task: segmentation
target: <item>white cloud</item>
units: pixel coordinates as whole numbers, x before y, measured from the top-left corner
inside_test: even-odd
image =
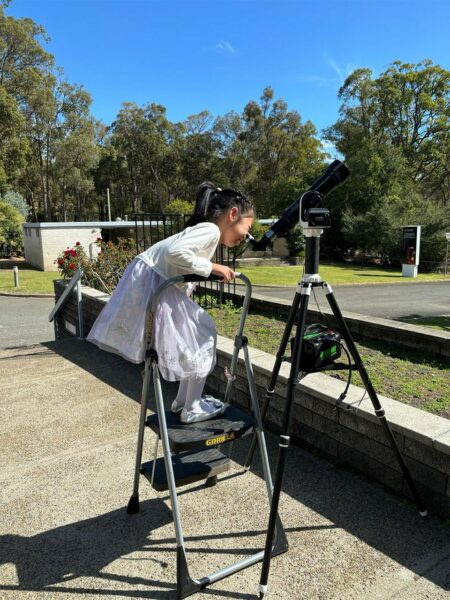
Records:
[[[225,40],[218,43],[215,47],[217,51],[224,53],[229,53],[234,54],[235,50],[233,46],[232,46],[230,42]]]
[[[324,52],[324,59],[326,63],[337,75],[339,79],[340,84],[342,85],[347,77],[356,69],[350,64],[347,64],[343,67],[338,64],[331,56]]]
[[[337,149],[333,143],[328,140],[321,139],[320,141],[321,143],[322,149],[330,158],[335,159],[343,160],[343,158],[341,154]]]

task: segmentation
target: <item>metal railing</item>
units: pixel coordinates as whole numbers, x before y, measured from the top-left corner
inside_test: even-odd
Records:
[[[176,214],[148,213],[134,213],[132,216],[135,222],[135,238],[136,254],[142,253],[154,244],[183,230],[190,215]],[[194,296],[198,303],[205,307],[213,307],[224,303],[224,293],[236,295],[236,285],[234,280],[226,284],[216,281],[207,281],[197,284]],[[230,249],[219,245],[212,260],[217,263],[226,264],[235,271],[235,252]]]
[[[49,315],[49,322],[54,322],[55,339],[60,339],[61,337],[60,333],[59,316],[60,313],[64,307],[74,288],[77,287],[77,300],[78,322],[78,339],[84,339],[83,322],[82,296],[81,289],[81,279],[84,273],[83,269],[78,267],[63,293],[60,297]]]

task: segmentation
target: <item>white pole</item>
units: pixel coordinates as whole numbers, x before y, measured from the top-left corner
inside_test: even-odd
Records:
[[[14,283],[14,287],[19,287],[19,271],[17,266],[14,266],[13,269]]]
[[[109,188],[106,189],[107,199],[108,217],[108,221],[111,222],[111,214],[110,199]]]

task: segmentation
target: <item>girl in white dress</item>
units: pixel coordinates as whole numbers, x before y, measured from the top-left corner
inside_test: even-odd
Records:
[[[204,182],[198,189],[194,213],[187,222],[183,231],[157,243],[135,258],[128,266],[111,297],[94,324],[87,339],[107,351],[115,353],[134,363],[143,363],[146,346],[146,312],[154,292],[168,278],[183,274],[197,274],[207,278],[211,273],[221,277],[222,282],[229,282],[236,275],[229,267],[210,261],[219,243],[229,247],[236,246],[246,238],[255,216],[254,206],[250,200],[236,190],[216,188],[212,183]],[[210,396],[202,396],[206,378],[215,366],[217,333],[212,319],[190,296],[193,284],[170,285],[160,297],[154,315],[154,340],[158,358],[158,369],[165,380],[180,382],[177,396],[172,405],[172,410],[180,415],[182,423],[202,421],[217,416],[225,410],[224,404]]]

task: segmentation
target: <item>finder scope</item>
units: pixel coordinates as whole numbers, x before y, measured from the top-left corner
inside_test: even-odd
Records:
[[[300,215],[300,209],[302,198],[314,198],[314,202],[308,206],[308,210],[322,208],[319,206],[325,196],[335,187],[344,181],[350,175],[350,171],[343,162],[335,159],[327,168],[323,174],[311,185],[309,189],[297,198],[283,213],[279,220],[274,223],[271,227],[259,241],[250,242],[254,251],[263,250],[277,237],[283,236],[299,222],[299,217],[302,226],[313,218],[315,210],[309,215],[302,210],[304,214]],[[327,226],[319,223],[315,225],[311,224],[310,227],[320,227]],[[316,220],[319,215],[315,215]]]

